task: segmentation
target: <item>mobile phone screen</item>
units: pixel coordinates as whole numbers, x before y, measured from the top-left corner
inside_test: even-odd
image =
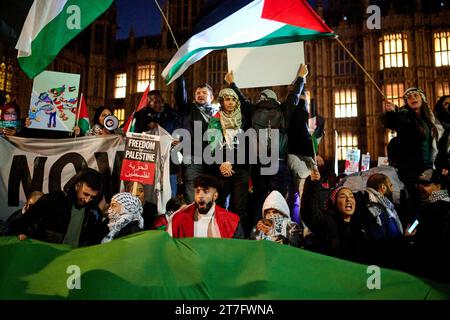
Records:
[[[412,233],[415,229],[419,223],[418,219],[417,221],[416,219],[415,221],[410,227],[408,230],[408,233]]]

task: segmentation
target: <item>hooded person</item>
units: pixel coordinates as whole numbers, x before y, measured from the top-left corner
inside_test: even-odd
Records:
[[[144,222],[142,215],[143,210],[141,201],[135,196],[130,193],[123,192],[117,194],[112,197],[110,205],[107,212],[108,213],[109,223],[108,222],[109,233],[103,238],[102,243],[106,243],[118,238],[143,230]]]
[[[251,234],[250,239],[273,241],[297,247],[301,247],[302,245],[303,227],[292,221],[290,217],[290,211],[287,203],[283,196],[276,190],[270,193],[265,200],[262,211],[262,218],[253,229]]]

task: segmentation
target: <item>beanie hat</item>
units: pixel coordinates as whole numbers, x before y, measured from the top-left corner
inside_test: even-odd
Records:
[[[336,198],[338,193],[343,189],[349,189],[343,186],[339,186],[341,187],[337,187],[330,191],[328,198],[328,202],[327,207],[328,209],[332,209],[336,204]]]

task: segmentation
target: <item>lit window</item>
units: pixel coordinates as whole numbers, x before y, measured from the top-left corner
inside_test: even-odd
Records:
[[[357,117],[357,104],[356,89],[347,89],[345,90],[341,90],[335,91],[335,118],[344,118]]]
[[[434,43],[435,61],[436,67],[446,66],[450,66],[450,32],[437,32],[439,33],[434,33]]]
[[[4,62],[3,61],[0,65],[0,90],[2,90],[2,92],[5,88],[6,78],[6,66]]]
[[[118,118],[119,122],[119,126],[123,124],[125,119],[125,109],[123,108],[118,108],[120,109],[115,109],[114,111],[114,115]]]
[[[352,149],[358,149],[358,137],[349,132],[346,132],[338,134],[338,160],[345,160],[347,156],[347,150]]]
[[[393,84],[386,84],[384,87],[384,91],[386,95],[387,100],[391,102],[400,107],[403,106],[404,102],[403,100],[404,84],[402,83],[395,83]]]
[[[384,35],[381,39],[380,37],[379,45],[380,65],[380,69],[399,67],[408,67],[408,59],[407,40],[406,35],[399,33],[395,34]]]
[[[126,73],[115,74],[115,92],[114,97],[117,98],[125,98],[126,96],[126,86],[127,78]]]
[[[137,92],[144,92],[147,88],[147,87],[150,83],[150,90],[154,90],[155,88],[156,69],[156,65],[154,64],[150,64],[152,65],[144,65],[138,66],[137,75]]]
[[[450,87],[449,82],[436,82],[436,90],[437,96],[438,98],[445,95],[450,95]]]

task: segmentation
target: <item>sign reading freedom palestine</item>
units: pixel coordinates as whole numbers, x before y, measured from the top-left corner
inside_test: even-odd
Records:
[[[127,133],[124,157],[122,164],[120,179],[126,181],[138,182],[150,185],[154,184],[155,170],[155,162],[157,158],[157,154],[159,149],[160,137],[143,133],[135,133],[129,132]]]

